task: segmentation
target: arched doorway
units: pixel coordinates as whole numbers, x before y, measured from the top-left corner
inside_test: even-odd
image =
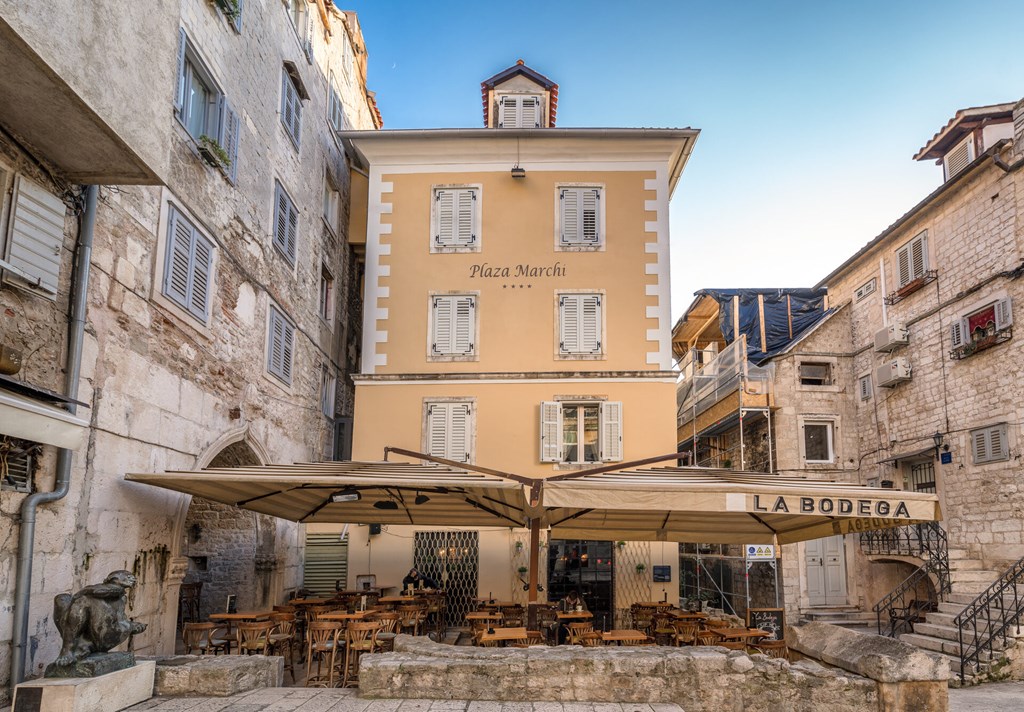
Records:
[[[188,562],[184,583],[202,582],[199,614],[201,619],[207,619],[210,613],[224,611],[229,594],[233,596],[238,610],[250,610],[268,605],[274,596],[274,573],[276,569],[276,522],[274,518],[193,496],[189,504],[182,530],[181,554]],[[235,467],[262,464],[262,460],[246,438],[228,444],[209,460],[207,467]]]

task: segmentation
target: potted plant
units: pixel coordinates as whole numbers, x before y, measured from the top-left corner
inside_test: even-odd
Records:
[[[616,542],[616,545],[620,551],[624,549],[626,545],[626,541],[622,540]]]
[[[226,169],[231,165],[231,160],[225,149],[214,139],[204,134],[199,137],[199,154],[210,166],[220,169]]]
[[[517,570],[520,575],[525,575],[528,571],[528,567],[524,566],[519,566]]]
[[[234,19],[238,12],[238,0],[213,0],[214,5],[223,13],[230,18]]]
[[[643,574],[646,570],[647,567],[645,563],[637,563],[635,569],[636,567],[636,572],[638,575]]]
[[[514,544],[515,550],[517,553],[521,552],[524,547],[524,545],[522,541],[516,541]]]

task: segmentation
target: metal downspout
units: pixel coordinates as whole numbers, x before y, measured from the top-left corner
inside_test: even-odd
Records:
[[[69,490],[73,450],[58,449],[58,456],[54,489],[50,492],[30,494],[22,503],[16,573],[11,665],[11,687],[25,680],[26,651],[28,640],[28,630],[36,513],[39,505],[55,502],[65,497]],[[99,186],[90,184],[86,189],[85,204],[79,231],[69,323],[68,348],[64,390],[68,397],[76,399],[80,374],[89,278],[89,273]],[[73,402],[64,405],[71,414],[76,414],[77,407]]]

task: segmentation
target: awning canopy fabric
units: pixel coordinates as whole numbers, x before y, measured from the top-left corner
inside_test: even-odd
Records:
[[[362,462],[340,461],[333,462],[227,468],[212,468],[194,472],[182,471],[151,474],[127,474],[126,480],[149,484],[297,522],[308,523],[395,524],[527,527],[527,503],[522,484],[497,476],[436,464],[415,464],[399,462]],[[343,494],[355,500],[333,502],[332,495]]]
[[[567,473],[541,481],[487,471],[468,464],[466,470],[446,461],[438,463],[376,462],[335,462],[208,469],[200,471],[126,475],[128,481],[141,482],[303,523],[404,524],[431,526],[482,526],[529,527],[531,517],[554,538],[749,544],[786,543],[936,520],[942,518],[935,494],[865,487],[853,484],[704,468],[665,467],[593,473]],[[351,501],[333,501],[332,495],[346,494]],[[539,495],[533,507],[528,500]]]
[[[895,463],[900,461],[919,458],[925,455],[931,455],[934,460],[937,450],[936,446],[932,445],[927,447],[922,448],[912,451],[898,454],[894,456],[885,459],[879,460],[878,464],[882,464]]]
[[[544,482],[543,495],[546,522],[554,538],[611,539],[691,542],[695,543],[780,544],[936,520],[942,518],[935,494],[865,487],[846,483],[783,477],[773,475],[701,468],[657,468],[604,473]]]

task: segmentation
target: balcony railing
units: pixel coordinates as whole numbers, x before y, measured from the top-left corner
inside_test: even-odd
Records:
[[[772,393],[772,369],[759,367],[749,362],[747,356],[746,335],[741,335],[738,339],[726,347],[710,362],[701,365],[692,355],[681,363],[682,369],[677,387],[677,428],[682,426],[741,388],[748,395],[766,396]]]

